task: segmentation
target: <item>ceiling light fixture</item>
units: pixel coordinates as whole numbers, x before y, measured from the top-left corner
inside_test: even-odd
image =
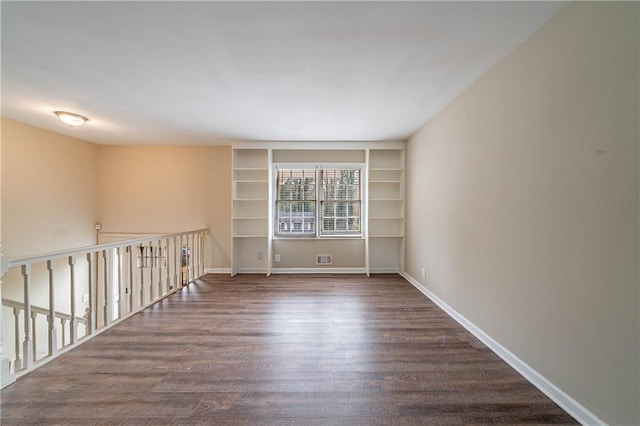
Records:
[[[54,111],[54,114],[64,123],[70,126],[76,127],[82,125],[90,119],[81,115],[69,112],[61,111]]]

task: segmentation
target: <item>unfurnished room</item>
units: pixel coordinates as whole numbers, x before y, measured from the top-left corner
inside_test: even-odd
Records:
[[[2,424],[267,425],[580,424],[640,426],[640,3],[609,1],[309,1],[1,1],[0,130],[0,419]]]

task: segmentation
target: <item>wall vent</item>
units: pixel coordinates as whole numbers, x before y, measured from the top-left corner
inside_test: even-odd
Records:
[[[330,254],[319,254],[317,255],[316,256],[316,265],[331,265],[332,263],[332,255]]]

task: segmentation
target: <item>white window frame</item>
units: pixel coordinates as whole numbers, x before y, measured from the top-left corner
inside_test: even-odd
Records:
[[[365,163],[273,163],[273,178],[271,182],[273,197],[272,207],[273,215],[272,226],[274,239],[360,239],[365,238],[365,212],[366,204],[364,199],[365,195]],[[322,170],[352,170],[356,169],[360,171],[359,197],[360,207],[360,228],[359,232],[343,233],[334,232],[328,233],[323,233],[322,229],[323,225],[322,198]],[[278,169],[291,170],[315,170],[315,232],[311,233],[279,233],[278,210]]]

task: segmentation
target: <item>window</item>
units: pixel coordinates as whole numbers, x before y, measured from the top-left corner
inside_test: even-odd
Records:
[[[277,197],[276,201],[277,217],[277,234],[284,235],[315,235],[316,231],[316,170],[305,170],[287,169],[285,170],[278,170],[277,179]]]
[[[360,213],[361,209],[360,196],[360,169],[354,169],[340,170],[334,169],[321,169],[322,179],[322,217],[321,221],[323,234],[340,234],[344,235],[351,234],[360,234]]]
[[[324,168],[318,165],[314,168],[288,169],[277,167],[276,190],[276,236],[361,236],[361,168]]]

